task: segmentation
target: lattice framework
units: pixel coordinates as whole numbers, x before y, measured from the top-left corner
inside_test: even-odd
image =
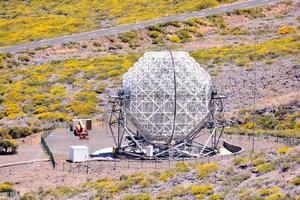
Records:
[[[211,96],[211,82],[209,74],[186,52],[182,52],[178,51],[172,52],[174,60],[174,67],[173,66],[170,52],[165,51],[161,52],[146,52],[123,77],[123,87],[125,91],[130,97],[125,102],[124,110],[128,119],[132,122],[140,133],[147,139],[154,142],[163,141],[168,141],[170,138],[181,141],[185,139],[190,135],[198,131],[207,120],[209,113],[209,104]],[[174,68],[176,77],[176,113],[174,135],[172,136],[175,96],[174,93],[174,76],[173,78]]]

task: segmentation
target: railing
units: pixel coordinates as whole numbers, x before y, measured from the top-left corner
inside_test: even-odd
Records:
[[[50,135],[55,128],[64,126],[67,127],[68,127],[69,124],[67,123],[55,123],[45,131],[41,136],[41,145],[42,147],[49,157],[50,160],[53,167],[54,170],[56,166],[56,164],[55,159],[45,139]]]
[[[56,163],[53,155],[50,149],[45,140],[45,139],[52,131],[53,130],[48,130],[42,134],[41,137],[41,145],[43,149],[44,149],[47,154],[48,155],[53,167],[53,169],[55,169]]]

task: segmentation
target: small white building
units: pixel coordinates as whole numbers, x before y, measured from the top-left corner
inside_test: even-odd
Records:
[[[89,157],[89,150],[87,146],[70,146],[70,150],[69,159],[73,162],[78,162],[87,161]]]

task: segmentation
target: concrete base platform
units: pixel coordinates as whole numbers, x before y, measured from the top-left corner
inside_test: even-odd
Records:
[[[103,148],[110,147],[114,145],[113,139],[110,133],[106,127],[102,127],[95,125],[94,124],[93,130],[88,131],[89,135],[89,140],[79,140],[79,137],[74,135],[73,132],[72,132],[65,128],[59,128],[53,131],[46,139],[46,141],[49,146],[49,147],[56,158],[68,159],[69,155],[69,148],[70,146],[79,145],[84,145],[88,147],[89,147],[89,154],[92,154],[93,152]]]

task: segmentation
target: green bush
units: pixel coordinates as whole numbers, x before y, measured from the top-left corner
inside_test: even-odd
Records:
[[[181,26],[181,22],[179,21],[167,21],[169,22],[164,22],[160,24],[159,23],[160,27],[173,26],[174,26],[178,28]]]
[[[249,179],[251,176],[251,174],[249,173],[243,173],[241,174],[237,174],[239,175],[232,176],[228,178],[228,182],[231,184],[238,185],[244,181]]]
[[[265,13],[264,15],[262,8],[250,8],[248,9],[237,9],[233,11],[233,14],[240,15],[242,15],[246,17],[253,18],[258,18],[265,17]]]
[[[25,62],[29,62],[30,61],[30,57],[28,55],[24,54],[19,56],[19,60]]]
[[[191,37],[191,36],[188,31],[184,30],[180,30],[176,32],[176,35],[180,38],[181,42],[186,42],[190,41]]]
[[[19,199],[22,200],[38,200],[38,199],[34,194],[30,193],[26,193]]]
[[[264,174],[272,171],[275,170],[275,167],[273,163],[264,163],[266,164],[259,165],[254,168],[254,172],[258,173],[259,174]]]
[[[267,197],[266,200],[285,200],[285,194],[281,193],[274,193],[276,194],[272,194]]]
[[[276,192],[280,191],[281,189],[278,187],[272,187],[274,188],[267,189],[263,189],[259,190],[259,194],[262,196],[267,196]]]
[[[176,171],[179,172],[189,172],[190,170],[189,171],[189,167],[188,163],[184,162],[177,162],[176,165]]]
[[[231,28],[228,28],[224,29],[221,33],[223,35],[244,35],[248,34],[248,31],[245,29],[241,27],[235,27]]]
[[[165,195],[171,198],[169,199],[172,199],[176,197],[182,197],[186,195],[189,195],[191,192],[191,186],[189,185],[177,185],[176,187],[172,189],[170,193],[167,194],[169,195]]]
[[[219,194],[214,194],[207,199],[209,200],[219,200],[223,199],[223,196]]]
[[[12,127],[14,128],[9,128],[9,133],[12,137],[12,138],[16,139],[21,137],[25,137],[31,135],[33,132],[31,128],[29,127]]]
[[[297,185],[295,186],[299,186],[300,184],[300,177],[298,177],[292,180],[292,184]]]
[[[134,31],[129,31],[131,32],[122,33],[118,35],[119,38],[122,42],[127,43],[132,43],[135,39],[136,41],[137,35],[138,34]]]
[[[204,178],[210,174],[215,172],[219,170],[220,166],[216,163],[207,163],[205,164],[197,164],[195,167],[198,172],[198,177],[202,179],[203,178]]]
[[[180,43],[181,41],[181,39],[176,35],[168,35],[168,40],[170,40],[172,42],[176,43]]]
[[[0,142],[0,152],[8,154],[13,154],[17,152],[17,148],[18,146],[14,140],[10,139],[1,139]]]
[[[161,181],[164,182],[168,180],[176,175],[174,171],[170,170],[168,171],[166,171],[160,174],[161,175],[157,178]]]
[[[152,198],[151,194],[147,193],[142,193],[144,194],[130,194],[123,196],[122,200],[150,200],[152,199],[151,196]]]
[[[159,31],[155,30],[150,30],[152,31],[148,31],[148,36],[152,38],[156,38],[159,37],[160,33]]]
[[[292,149],[293,148],[289,147],[285,146],[287,147],[281,147],[278,149],[278,153],[281,154],[285,154],[291,151]]]
[[[259,115],[256,119],[257,125],[264,129],[274,129],[277,125],[279,122],[277,118],[269,114],[268,115],[260,116]]]
[[[213,186],[211,185],[202,185],[198,186],[194,185],[191,188],[191,190],[192,194],[196,195],[203,194],[205,195],[210,194],[213,192]]]
[[[157,24],[147,27],[148,30],[153,31],[162,32],[161,27],[159,24]]]
[[[12,183],[8,182],[3,182],[5,183],[1,183],[0,186],[0,193],[7,192],[12,192],[16,190],[14,189]]]
[[[216,14],[214,15],[212,15],[208,17],[209,21],[214,24],[216,24],[219,28],[223,29],[227,27],[227,24],[224,19],[222,15]]]
[[[95,92],[99,94],[104,92],[104,91],[107,86],[107,84],[106,83],[103,83],[99,84],[100,85],[96,88]]]
[[[298,30],[294,27],[292,26],[283,26],[279,28],[277,32],[278,34],[283,35],[294,33]]]
[[[216,0],[201,0],[197,6],[198,11],[199,10],[208,8],[213,7],[215,7],[219,5],[219,2]]]

